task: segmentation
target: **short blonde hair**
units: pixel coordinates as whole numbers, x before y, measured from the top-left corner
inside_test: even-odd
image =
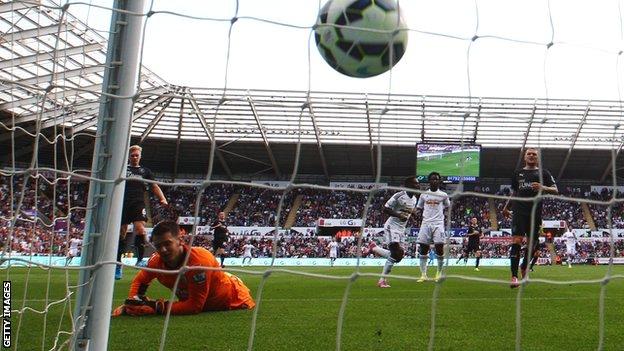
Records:
[[[132,150],[137,150],[142,153],[142,147],[138,145],[132,145],[129,149],[130,152],[134,151]]]

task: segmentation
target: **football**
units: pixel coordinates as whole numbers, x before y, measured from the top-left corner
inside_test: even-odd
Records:
[[[315,27],[315,39],[318,50],[327,63],[338,72],[352,77],[365,78],[381,74],[392,68],[403,56],[405,52],[408,38],[407,29],[401,17],[399,7],[394,0],[330,0],[320,10]]]

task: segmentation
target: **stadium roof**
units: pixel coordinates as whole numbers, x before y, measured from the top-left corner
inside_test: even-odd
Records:
[[[408,148],[418,143],[430,142],[475,143],[488,148],[515,148],[527,145],[563,149],[564,169],[573,150],[588,149],[621,150],[624,140],[624,108],[620,101],[601,101],[445,96],[370,94],[353,93],[195,88],[171,85],[146,68],[142,66],[140,96],[136,101],[132,135],[141,143],[151,140],[189,143],[218,141],[218,157],[222,158],[227,146],[236,143],[243,149],[257,147],[267,152],[269,168],[278,169],[274,150],[282,144],[302,143],[317,149],[324,174],[329,174],[324,148],[347,145],[367,150],[375,145]],[[44,134],[61,125],[75,135],[82,131],[94,131],[98,112],[107,43],[104,37],[51,1],[43,0],[40,5],[33,2],[8,2],[0,0],[0,102],[0,144],[19,138],[30,139],[38,129]]]

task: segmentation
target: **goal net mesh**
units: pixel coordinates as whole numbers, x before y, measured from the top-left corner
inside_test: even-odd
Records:
[[[408,174],[386,174],[383,169],[403,161],[393,154],[394,146],[438,141],[496,147],[498,141],[521,151],[529,146],[540,148],[597,148],[610,151],[610,167],[595,180],[612,179],[612,189],[617,189],[617,158],[622,147],[621,64],[622,20],[619,3],[602,14],[612,22],[601,29],[599,38],[587,38],[581,31],[571,36],[561,2],[526,5],[544,29],[520,36],[517,26],[531,27],[531,21],[511,20],[510,10],[475,1],[467,14],[436,6],[427,13],[420,6],[405,5],[411,43],[401,65],[415,66],[412,77],[408,67],[398,76],[395,70],[375,79],[377,94],[360,94],[359,81],[336,80],[339,86],[357,93],[322,93],[333,74],[316,53],[313,25],[322,3],[315,1],[300,5],[313,11],[300,23],[274,13],[286,3],[269,1],[262,5],[233,0],[226,6],[196,3],[202,10],[194,13],[192,6],[148,1],[145,16],[143,57],[128,147],[134,143],[155,145],[144,150],[144,162],[157,162],[161,156],[155,140],[193,140],[194,148],[178,155],[174,173],[156,177],[171,206],[161,208],[154,197],[150,199],[148,227],[163,219],[198,218],[188,239],[194,245],[210,246],[210,237],[200,230],[220,209],[242,207],[227,218],[243,227],[276,227],[265,238],[263,249],[269,263],[262,269],[226,267],[232,273],[260,277],[253,290],[257,306],[250,314],[248,349],[265,349],[257,334],[262,318],[266,288],[276,273],[291,275],[294,285],[301,276],[344,282],[336,317],[335,349],[352,348],[343,336],[351,326],[346,322],[353,287],[363,279],[371,282],[380,276],[381,266],[371,270],[366,248],[369,241],[381,239],[371,228],[383,225],[382,206]],[[90,25],[113,12],[111,5],[96,2],[0,1],[0,141],[3,149],[0,174],[2,261],[5,281],[12,281],[12,346],[16,349],[67,350],[72,336],[81,326],[74,323],[75,297],[80,258],[71,258],[72,239],[82,239],[88,207],[87,196],[91,179],[92,146],[101,135],[96,130],[106,56],[108,23],[98,29]],[[613,272],[618,240],[611,230],[621,223],[622,202],[616,190],[589,197],[572,190],[556,196],[541,194],[532,201],[544,201],[544,207],[570,211],[565,220],[582,219],[586,210],[599,215],[594,226],[608,230],[598,245],[609,267],[601,278],[555,280],[531,278],[530,273],[510,299],[515,320],[515,338],[508,343],[522,350],[526,308],[528,283],[567,286],[593,285],[597,287],[596,349],[604,349],[609,282],[624,277]],[[361,219],[360,234],[351,241],[349,255],[357,260],[350,274],[337,274],[275,265],[290,250],[282,235],[283,226],[315,227],[319,218]],[[311,149],[329,178],[326,152],[343,152],[347,161],[350,146],[370,145],[369,173],[356,178],[369,182],[369,186],[339,188],[306,182]],[[499,212],[509,197],[498,191],[464,190],[463,180],[449,191],[453,203],[446,213],[446,225],[467,225],[466,218],[476,216],[490,227],[510,228]],[[551,59],[579,65],[578,52],[593,60],[583,66],[607,69],[609,100],[559,100],[549,98],[571,82],[553,79],[570,67],[552,66]],[[458,298],[445,294],[445,285],[452,281],[470,281],[501,286],[509,284],[507,271],[496,279],[456,273],[447,267],[458,257],[461,240],[448,236],[444,276],[431,288],[427,349],[439,348],[439,300]],[[208,76],[217,88],[193,88],[161,77],[156,56],[170,57],[153,43],[169,39],[177,57],[168,65],[187,66],[194,76]],[[292,75],[300,90],[272,90],[276,83],[265,79],[266,89],[246,90],[244,85],[254,72],[262,71],[258,82],[272,74]],[[266,144],[270,157],[266,160],[232,151],[227,146],[247,141]],[[234,155],[249,162],[250,174],[232,175],[224,158]],[[286,170],[270,151],[271,143],[288,143],[290,164]],[[391,274],[390,279],[415,283],[420,274],[415,264],[407,274]],[[480,98],[491,84],[500,84],[500,93],[518,98]],[[236,44],[244,36],[256,40],[255,56]],[[202,167],[194,174],[178,174],[178,162],[182,168],[198,159]],[[159,343],[164,350],[172,320],[166,315]],[[446,81],[461,86],[455,96],[440,96]],[[512,22],[509,27],[494,31],[496,13]],[[420,27],[418,20],[437,15],[439,26]],[[567,74],[569,81],[585,79],[593,74],[585,70]],[[407,92],[396,87],[414,79],[418,91]],[[441,56],[449,63],[433,65],[412,50],[430,58]],[[181,22],[190,23],[189,32],[171,34]],[[282,177],[277,182],[241,181],[262,177]],[[188,56],[182,51],[185,45],[204,47]],[[127,276],[141,269],[124,260]],[[453,164],[460,177],[466,166],[464,159]],[[416,257],[416,245],[413,239],[407,243],[407,252]],[[313,236],[302,235],[301,240],[327,245]],[[508,89],[516,84],[529,87],[519,94]],[[483,76],[504,74],[505,79],[486,81]],[[491,210],[498,211],[498,223],[489,223]],[[575,97],[587,95],[587,87],[580,87]],[[459,21],[458,27],[444,27],[449,21]],[[526,84],[527,71],[537,71]],[[442,158],[435,155],[422,157],[429,161]],[[196,40],[176,42],[175,36]],[[260,37],[259,27],[271,36]],[[267,113],[278,117],[262,120]]]

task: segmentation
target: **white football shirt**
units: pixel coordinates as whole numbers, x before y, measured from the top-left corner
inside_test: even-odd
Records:
[[[566,232],[562,234],[562,238],[565,240],[566,246],[566,247],[571,248],[575,248],[577,241],[577,239],[571,231],[566,231]]]
[[[70,239],[70,249],[73,250],[77,250],[80,244],[81,242],[82,244],[82,240],[77,238],[74,238]]]
[[[254,246],[250,244],[247,244],[243,246],[244,252],[244,256],[248,256],[248,257],[252,256],[252,250],[256,248]]]
[[[330,255],[337,255],[338,249],[339,244],[337,242],[333,241],[328,245],[330,249]]]
[[[410,216],[416,204],[417,198],[416,196],[411,196],[405,191],[401,191],[396,193],[386,202],[385,207],[397,212],[409,212]],[[409,216],[406,220],[402,220],[398,217],[390,216],[385,223],[386,226],[396,226],[405,228]]]
[[[448,195],[444,192],[438,189],[436,192],[428,191],[420,196],[417,207],[423,210],[422,221],[423,224],[432,223],[444,223],[444,209],[450,206],[450,201]]]

